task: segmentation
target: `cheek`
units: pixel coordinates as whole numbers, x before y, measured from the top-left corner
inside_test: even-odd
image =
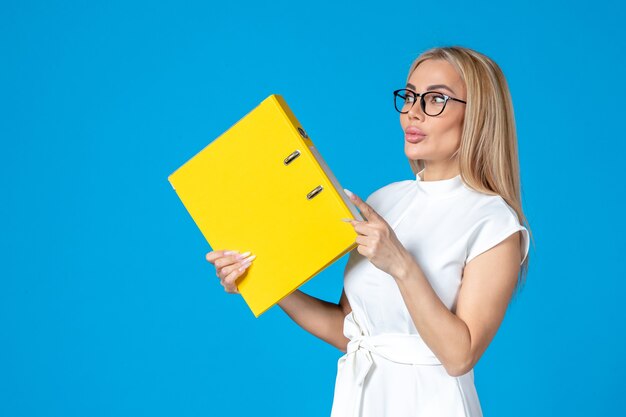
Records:
[[[448,149],[454,151],[460,146],[461,138],[462,126],[455,125],[448,130],[446,137],[446,142]]]
[[[453,122],[446,121],[445,123],[440,123],[431,130],[432,135],[435,140],[435,145],[444,152],[455,151],[460,144],[462,128],[462,124],[457,121]]]

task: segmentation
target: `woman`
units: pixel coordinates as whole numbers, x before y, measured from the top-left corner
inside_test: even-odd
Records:
[[[506,79],[497,64],[483,54],[464,47],[432,48],[421,54],[410,67],[406,87],[393,93],[405,135],[404,149],[416,179],[395,182],[375,191],[365,201],[345,190],[364,216],[364,221],[349,220],[357,234],[358,247],[350,253],[344,276],[344,290],[338,304],[322,301],[297,290],[278,304],[301,327],[347,353],[339,359],[331,417],[482,416],[473,378],[473,368],[493,338],[503,318],[514,291],[524,280],[528,266],[529,233],[522,210],[514,114]],[[218,277],[227,292],[237,292],[235,282],[252,260],[232,251],[214,251],[207,254],[207,260],[215,264]]]

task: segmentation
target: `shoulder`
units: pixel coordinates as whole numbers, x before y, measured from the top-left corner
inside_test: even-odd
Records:
[[[468,215],[474,215],[477,221],[480,218],[496,217],[513,219],[517,220],[517,215],[515,211],[506,201],[502,196],[482,193],[468,188],[468,191],[464,197],[465,209]]]
[[[527,254],[529,247],[529,238],[527,229],[520,223],[516,211],[499,195],[491,195],[473,191],[471,192],[466,207],[467,220],[470,221],[467,263],[479,254],[492,247],[512,234],[518,231],[522,233],[521,249],[522,258],[522,262]]]

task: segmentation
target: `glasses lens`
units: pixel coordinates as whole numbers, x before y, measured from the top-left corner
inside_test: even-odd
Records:
[[[432,116],[436,116],[442,112],[446,102],[446,98],[440,93],[430,92],[423,95],[425,103],[425,113]]]
[[[414,94],[410,91],[406,90],[399,90],[395,95],[395,107],[398,112],[405,113],[409,111],[413,104],[416,98]]]

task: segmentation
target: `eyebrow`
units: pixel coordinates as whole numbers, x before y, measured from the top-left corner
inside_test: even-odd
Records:
[[[435,85],[431,85],[427,87],[427,90],[442,89],[446,89],[452,93],[452,94],[456,94],[451,88],[443,84],[437,84]],[[416,87],[413,85],[409,83],[407,83],[407,87],[412,89],[416,91]]]

